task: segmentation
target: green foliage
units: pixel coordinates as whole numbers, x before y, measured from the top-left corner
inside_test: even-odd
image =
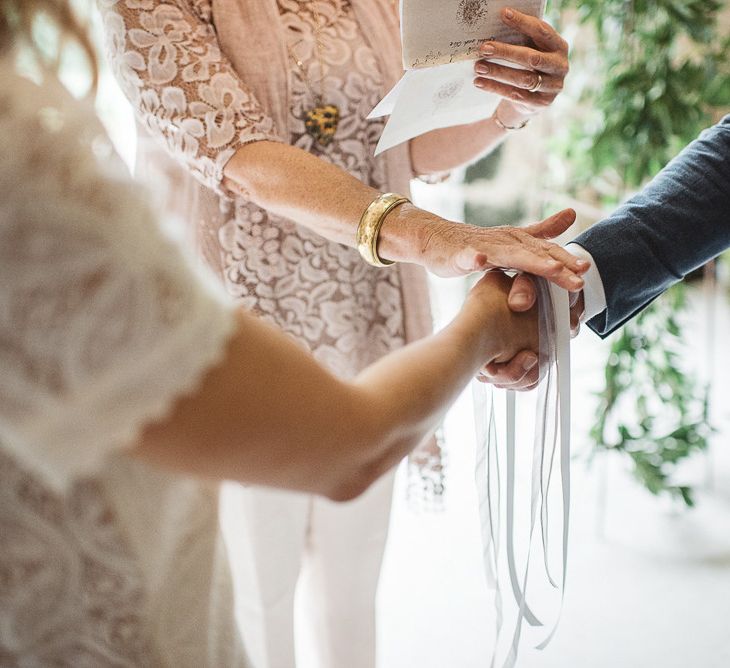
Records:
[[[502,144],[493,151],[474,163],[467,167],[464,178],[464,183],[471,183],[481,180],[492,180],[497,174],[501,163],[504,145]]]
[[[524,200],[520,200],[503,203],[486,203],[482,201],[476,202],[467,197],[465,201],[464,221],[469,224],[485,227],[516,224],[521,221],[525,213]],[[497,176],[502,161],[503,151],[503,144],[481,159],[467,167],[464,178],[464,183],[469,184],[490,181]]]
[[[584,197],[587,192],[604,205],[613,204],[651,178],[704,128],[712,124],[714,109],[730,105],[730,37],[718,33],[717,18],[723,4],[717,0],[560,0],[560,10],[575,9],[582,26],[594,34],[587,47],[575,49],[571,57],[573,73],[581,83],[577,103],[580,110],[558,142],[568,160],[570,189]],[[673,475],[678,463],[708,446],[707,400],[680,366],[682,332],[679,318],[684,307],[684,291],[678,285],[623,328],[613,342],[605,371],[605,383],[591,436],[596,448],[620,451],[631,459],[635,475],[652,494],[669,494],[693,505],[692,489],[673,483]]]
[[[693,505],[692,488],[673,483],[673,473],[680,462],[695,453],[706,449],[711,430],[707,423],[707,397],[681,369],[683,342],[678,315],[685,307],[685,288],[681,283],[623,328],[613,342],[605,370],[605,387],[599,394],[600,401],[591,437],[597,448],[615,450],[626,454],[632,460],[634,476],[653,494],[668,494],[681,499],[689,506]]]
[[[514,225],[520,222],[524,218],[525,212],[524,202],[519,200],[502,206],[473,203],[467,200],[465,204],[464,217],[464,221],[469,224],[485,227],[501,225]]]
[[[575,174],[584,183],[606,173],[617,178],[624,188],[638,187],[652,176],[703,129],[712,124],[712,109],[730,105],[730,36],[719,34],[716,20],[723,3],[716,0],[562,0],[561,8],[577,8],[581,22],[594,28],[595,41],[591,50],[578,55],[590,71],[582,91],[582,103],[587,111],[571,130],[568,151],[575,167]]]

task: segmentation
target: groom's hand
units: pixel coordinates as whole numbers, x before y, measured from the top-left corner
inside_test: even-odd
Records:
[[[478,377],[480,381],[492,384],[499,388],[520,391],[527,391],[535,388],[539,381],[539,364],[538,356],[535,351],[524,350],[517,353],[511,360],[501,363],[492,363],[485,366]],[[513,312],[522,312],[530,309],[534,306],[537,296],[533,280],[527,274],[520,274],[514,279],[508,299],[508,305]],[[584,311],[583,291],[570,293],[570,320],[571,336],[574,337],[578,334],[580,326],[580,318]]]

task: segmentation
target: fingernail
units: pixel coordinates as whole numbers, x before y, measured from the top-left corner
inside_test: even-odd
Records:
[[[478,87],[483,88],[485,87],[485,81],[484,79],[476,78],[474,81],[474,85]]]
[[[481,52],[486,55],[490,55],[495,53],[495,47],[491,44],[488,43],[481,46]]]
[[[587,265],[589,264],[587,261],[578,259],[575,264],[579,267],[589,266]]]
[[[571,285],[577,288],[579,288],[583,286],[584,282],[582,279],[576,277],[572,277],[570,281]]]
[[[514,17],[514,13],[512,9],[507,8],[506,10],[505,8],[504,15],[506,19],[512,20]]]
[[[488,74],[489,72],[489,68],[487,64],[482,61],[478,61],[476,65],[475,66],[475,71],[479,74]]]
[[[530,355],[525,358],[523,362],[523,367],[525,371],[529,371],[531,369],[537,364],[538,360],[536,356]]]
[[[528,295],[525,293],[516,293],[510,296],[510,304],[515,307],[519,308],[528,306],[530,301]]]

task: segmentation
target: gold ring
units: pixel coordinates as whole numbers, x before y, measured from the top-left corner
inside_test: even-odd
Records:
[[[540,89],[542,85],[543,81],[541,74],[537,72],[535,72],[535,73],[537,77],[535,82],[534,85],[527,89],[530,92],[538,92]]]

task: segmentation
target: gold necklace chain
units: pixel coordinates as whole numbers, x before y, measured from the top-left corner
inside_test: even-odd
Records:
[[[324,86],[325,70],[321,34],[324,27],[321,16],[317,8],[317,0],[310,0],[309,7],[315,19],[316,27],[314,33],[316,54],[320,70],[320,76],[318,84],[319,94],[315,90],[304,64],[294,53],[292,48],[289,44],[287,48],[290,56],[298,68],[305,83],[313,97],[315,106],[310,110],[306,112],[305,125],[306,131],[319,143],[325,146],[329,144],[334,136],[339,120],[339,109],[334,105],[324,103]]]
[[[301,59],[297,58],[290,44],[288,50],[290,56],[298,68],[317,105],[321,105],[324,97],[324,92],[323,88],[324,84],[325,73],[323,53],[323,47],[321,39],[321,34],[325,26],[323,23],[321,15],[317,8],[317,0],[311,0],[308,4],[316,24],[314,32],[315,44],[315,51],[320,71],[320,75],[318,83],[319,93],[317,94],[308,73],[307,69]]]

